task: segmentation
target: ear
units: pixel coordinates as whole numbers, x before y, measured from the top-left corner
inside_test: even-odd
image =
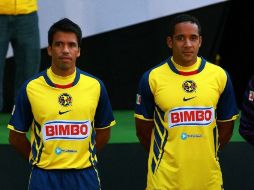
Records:
[[[166,40],[167,44],[167,46],[171,49],[173,45],[173,42],[172,37],[168,36]]]
[[[79,46],[78,51],[77,57],[80,57],[80,53],[81,49]]]
[[[48,55],[51,56],[52,56],[52,48],[53,47],[49,46],[47,48]]]
[[[200,41],[199,39],[200,43],[199,41],[199,47],[201,47],[202,43],[202,36],[200,36]]]

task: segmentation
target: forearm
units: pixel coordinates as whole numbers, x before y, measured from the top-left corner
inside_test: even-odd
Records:
[[[138,134],[136,134],[140,142],[144,147],[147,153],[148,151],[149,153],[151,142],[151,136],[146,135],[148,136],[142,136]]]
[[[110,128],[106,128],[108,129],[104,129],[96,130],[96,135],[95,140],[96,142],[95,147],[96,145],[96,150],[99,151],[107,144],[110,138]]]
[[[27,139],[25,134],[18,133],[13,131],[10,131],[9,140],[10,144],[14,147],[16,151],[20,153],[26,160],[29,160],[29,156],[31,151],[31,145],[28,139]]]
[[[136,134],[140,142],[144,147],[147,152],[149,152],[151,143],[151,137],[154,126],[154,122],[152,121],[147,121],[141,120],[136,118],[135,120],[136,124]]]
[[[232,136],[233,132],[234,125],[234,121],[229,121],[225,122],[220,122],[216,123],[218,124],[218,130],[219,136],[218,140],[219,140],[220,149],[223,149],[225,145],[229,142]]]

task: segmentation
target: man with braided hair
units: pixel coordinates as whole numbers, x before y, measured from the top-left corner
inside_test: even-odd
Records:
[[[168,47],[172,49],[172,56],[148,71],[142,76],[139,85],[135,110],[136,125],[137,135],[140,141],[149,153],[148,166],[147,185],[146,190],[164,190],[168,189],[181,190],[219,190],[223,189],[222,175],[217,155],[218,149],[223,147],[229,140],[232,134],[234,122],[238,115],[238,111],[230,78],[228,74],[220,67],[210,63],[203,58],[197,56],[200,47],[202,42],[201,29],[199,22],[196,18],[190,15],[183,14],[175,17],[170,25],[167,40]]]

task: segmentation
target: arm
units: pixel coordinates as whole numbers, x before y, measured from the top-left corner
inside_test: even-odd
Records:
[[[222,149],[223,149],[223,148],[229,141],[233,133],[234,123],[234,121],[230,121],[222,122],[217,121],[219,137],[218,140],[219,138],[219,148]]]
[[[97,151],[100,151],[103,147],[104,146],[107,144],[110,138],[110,127],[108,127],[108,128],[96,130],[96,136],[95,138],[96,144],[95,144]]]
[[[9,142],[23,157],[27,160],[29,160],[29,156],[31,151],[31,146],[29,140],[27,138],[25,133],[20,133],[13,130],[10,130],[9,135]]]
[[[217,122],[219,137],[218,136],[219,144],[219,148],[222,149],[229,141],[233,133],[234,124],[234,120],[237,119],[239,112],[236,101],[233,86],[230,77],[226,71],[225,73],[227,78],[226,79],[226,83],[218,102],[216,112],[217,110]]]
[[[136,129],[136,134],[140,142],[144,147],[147,152],[149,152],[150,148],[151,140],[151,136],[154,126],[154,122],[152,121],[147,121],[136,118],[135,117]]]

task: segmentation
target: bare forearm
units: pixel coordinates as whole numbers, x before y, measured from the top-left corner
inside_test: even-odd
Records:
[[[24,145],[17,144],[15,145],[17,146],[13,145],[16,150],[27,160],[29,160],[29,156],[31,151],[31,146],[29,141],[27,140],[21,144],[23,144]]]
[[[219,139],[220,149],[223,149],[225,145],[229,142],[231,138],[233,133],[234,121],[229,121],[227,122],[218,122],[218,127]]]
[[[151,143],[151,136],[154,126],[154,122],[152,121],[147,121],[141,120],[137,118],[135,119],[136,125],[136,134],[140,142],[144,147],[147,152],[149,152]]]
[[[151,136],[149,137],[144,137],[137,134],[137,136],[140,142],[144,147],[147,153],[148,151],[149,153],[151,142]]]
[[[28,139],[27,139],[25,134],[20,134],[16,132],[10,131],[9,141],[12,146],[14,147],[16,151],[20,153],[26,160],[29,160],[29,156],[31,151],[31,145]]]
[[[110,138],[110,128],[106,129],[96,130],[96,135],[95,140],[96,142],[95,147],[96,145],[96,150],[99,151],[107,144]]]

